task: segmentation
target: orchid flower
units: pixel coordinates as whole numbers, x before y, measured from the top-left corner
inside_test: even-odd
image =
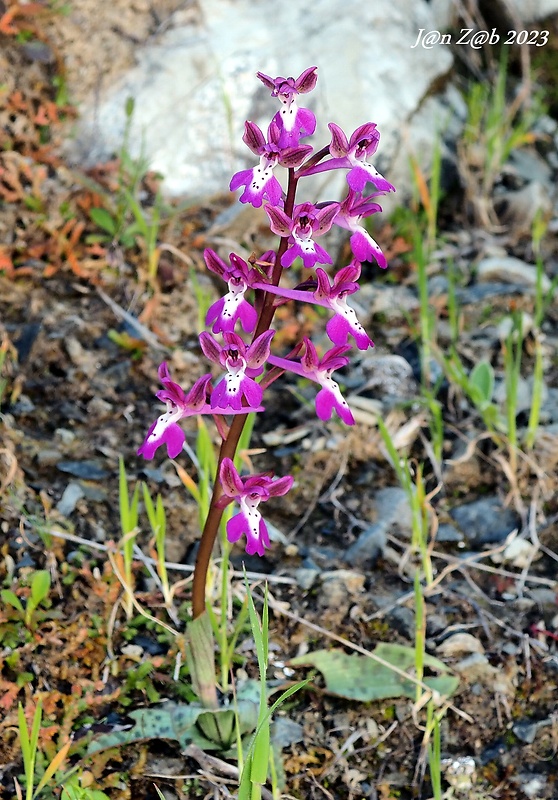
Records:
[[[221,277],[228,285],[229,292],[213,304],[209,309],[206,316],[206,325],[213,325],[212,329],[214,333],[233,331],[236,323],[239,318],[244,332],[252,332],[256,326],[257,318],[257,313],[250,303],[244,297],[246,290],[260,277],[257,271],[252,268],[238,255],[231,253],[229,257],[230,267],[212,250],[208,248],[204,252],[204,259],[208,269]]]
[[[230,190],[234,191],[244,185],[244,191],[240,198],[240,202],[249,203],[256,207],[260,207],[265,199],[274,205],[280,202],[282,195],[282,188],[273,171],[277,164],[290,168],[298,167],[313,148],[309,145],[281,146],[281,129],[273,120],[268,128],[268,138],[267,143],[261,130],[256,124],[246,120],[243,140],[253,153],[260,156],[259,164],[254,168],[237,172],[230,181]]]
[[[361,262],[375,259],[381,268],[387,268],[387,261],[380,247],[360,223],[362,219],[382,210],[378,203],[372,202],[373,198],[383,194],[383,192],[378,192],[368,196],[364,197],[350,188],[347,196],[340,206],[339,212],[333,223],[352,232],[350,243],[352,251],[356,259]]]
[[[353,336],[359,349],[364,350],[374,346],[372,341],[357,318],[355,310],[348,305],[346,297],[356,292],[359,288],[357,281],[360,276],[361,268],[359,262],[354,262],[338,271],[331,282],[325,270],[317,267],[316,272],[317,281],[313,283],[316,287],[312,292],[300,289],[289,289],[260,282],[254,284],[254,288],[270,292],[282,297],[303,302],[308,302],[328,308],[334,311],[334,315],[328,322],[326,326],[326,332],[331,341],[338,346],[347,344],[349,334]]]
[[[137,455],[142,455],[148,460],[152,459],[156,451],[161,445],[166,444],[169,458],[174,458],[181,452],[185,439],[185,434],[178,424],[180,420],[186,417],[199,414],[216,413],[207,402],[207,397],[210,390],[211,374],[206,374],[197,380],[190,391],[186,395],[180,385],[171,380],[167,365],[165,361],[159,366],[158,374],[164,389],[157,392],[156,397],[166,403],[167,409],[151,426],[142,445],[137,451]]]
[[[332,140],[329,148],[332,158],[322,162],[300,172],[300,176],[305,176],[339,168],[349,168],[347,175],[347,184],[355,191],[362,191],[368,181],[372,182],[379,191],[390,192],[396,189],[366,160],[376,152],[380,136],[375,123],[367,123],[357,128],[348,140],[341,128],[330,122],[328,126],[332,134]]]
[[[219,506],[223,508],[234,500],[240,504],[240,512],[233,516],[227,523],[227,538],[232,543],[238,541],[242,535],[246,535],[246,552],[250,555],[257,554],[263,556],[265,552],[265,548],[271,546],[267,527],[258,509],[259,503],[267,501],[270,497],[285,495],[293,485],[293,478],[290,476],[274,479],[268,475],[262,474],[241,478],[230,458],[223,458],[218,476],[225,496],[218,501]]]
[[[284,237],[289,237],[289,244],[288,248],[281,258],[281,266],[290,267],[296,257],[300,256],[305,267],[310,268],[317,263],[333,263],[330,255],[319,245],[314,240],[314,236],[319,236],[329,231],[339,210],[339,206],[336,202],[319,209],[309,202],[294,206],[292,219],[280,208],[273,205],[266,205],[265,210],[269,217],[271,230],[278,235]]]
[[[287,78],[279,77],[273,79],[258,71],[257,76],[271,92],[271,97],[276,97],[282,102],[282,107],[272,120],[281,128],[281,135],[278,142],[281,147],[296,146],[302,136],[308,136],[314,133],[316,126],[316,118],[311,110],[304,108],[299,108],[297,102],[297,95],[313,91],[317,81],[317,67],[309,67],[296,80],[291,77]]]
[[[270,343],[276,331],[269,329],[257,337],[248,348],[239,335],[228,331],[223,334],[226,346],[221,346],[208,332],[202,332],[199,337],[201,348],[208,359],[226,368],[227,374],[216,386],[211,396],[211,407],[214,413],[246,413],[263,410],[260,405],[264,391],[253,378],[262,373],[264,365],[270,353]]]
[[[296,361],[270,355],[267,360],[269,364],[294,373],[314,381],[322,387],[316,397],[315,403],[317,416],[324,421],[329,420],[334,409],[346,424],[353,425],[355,421],[347,402],[342,395],[338,385],[331,376],[334,370],[347,365],[350,360],[344,355],[351,347],[347,345],[341,345],[331,348],[320,360],[314,345],[308,338],[304,336],[305,352],[300,361]]]

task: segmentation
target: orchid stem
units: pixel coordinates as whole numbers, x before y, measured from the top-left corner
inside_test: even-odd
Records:
[[[219,453],[216,476],[209,510],[200,541],[193,577],[192,598],[192,615],[195,620],[205,612],[207,574],[223,511],[217,504],[223,492],[218,476],[221,464],[224,458],[233,459],[248,415],[235,415],[227,437],[223,441]],[[265,296],[252,341],[270,328],[275,311],[275,296],[269,291]],[[281,259],[287,248],[289,237],[282,237],[278,248],[271,278],[271,283],[276,286],[279,284],[283,270]],[[294,169],[290,168],[284,210],[287,215],[292,215],[298,179],[295,175]]]

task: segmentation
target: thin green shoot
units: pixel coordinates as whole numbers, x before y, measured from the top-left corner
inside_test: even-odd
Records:
[[[229,621],[232,615],[230,592],[229,570],[231,545],[227,538],[227,524],[234,512],[233,506],[229,505],[224,510],[220,525],[221,566],[220,564],[221,588],[220,617],[218,635],[220,650],[221,685],[224,692],[228,690],[229,682],[229,677],[234,649],[230,647],[228,636]],[[247,416],[246,422],[239,440],[234,460],[235,467],[240,471],[242,464],[243,454],[249,450],[251,438],[256,416],[253,412]]]
[[[432,731],[431,739],[428,744],[428,759],[433,796],[433,800],[442,800],[441,763],[441,740],[440,721],[438,716],[434,710],[433,704],[431,701],[427,707],[427,732]]]
[[[508,335],[504,348],[504,361],[506,396],[505,402],[510,471],[514,476],[517,471],[518,449],[517,426],[517,399],[520,376],[523,344],[523,318],[521,313],[514,313],[512,329]]]
[[[126,194],[129,207],[133,215],[137,229],[143,238],[147,254],[148,268],[148,276],[151,282],[154,281],[157,272],[160,252],[157,246],[158,242],[163,204],[161,193],[158,191],[155,197],[155,201],[149,213],[142,207],[132,192],[129,189]]]
[[[42,705],[40,699],[35,709],[30,729],[28,729],[23,707],[20,702],[18,706],[18,718],[19,738],[21,747],[26,785],[26,792],[25,796],[26,800],[33,800],[34,793],[35,768],[37,755],[39,735],[42,718]]]
[[[422,465],[418,465],[416,469],[416,481],[413,481],[411,470],[408,459],[397,452],[392,439],[383,421],[378,417],[378,426],[390,461],[395,471],[401,486],[406,493],[411,511],[411,546],[414,553],[420,555],[424,576],[428,586],[433,580],[433,573],[428,542],[428,508],[422,472]]]
[[[422,388],[422,401],[429,412],[429,417],[430,441],[435,462],[434,466],[435,470],[439,471],[442,460],[443,453],[444,433],[444,427],[441,402],[435,398],[439,387],[433,387],[433,389]]]
[[[450,331],[450,340],[453,347],[455,347],[459,338],[460,330],[460,312],[456,294],[457,275],[454,261],[450,258],[448,261],[448,268],[447,272],[448,282],[447,309],[448,307],[448,319]]]
[[[428,256],[423,244],[421,231],[417,229],[414,240],[414,253],[417,269],[417,279],[419,295],[420,335],[421,381],[423,388],[430,387],[430,376],[431,344],[435,327],[429,296],[427,272]]]
[[[435,246],[437,238],[437,229],[439,204],[441,193],[441,174],[442,152],[440,136],[438,136],[435,141],[433,149],[431,171],[430,169],[429,194],[430,202],[427,211],[427,216],[428,224],[427,233],[428,253],[431,254]]]
[[[178,624],[178,618],[173,605],[173,591],[169,582],[165,556],[166,526],[166,515],[161,495],[157,494],[156,502],[154,503],[148,489],[147,485],[142,483],[142,491],[144,504],[154,538],[156,554],[156,567],[161,586],[165,606],[169,615],[175,624]]]
[[[8,383],[6,378],[2,377],[2,373],[4,366],[7,362],[8,353],[11,348],[8,338],[5,338],[0,346],[0,406]]]
[[[25,623],[28,628],[31,628],[32,621],[34,613],[40,604],[46,600],[49,594],[51,583],[51,578],[49,570],[36,570],[31,580],[30,595],[27,600],[25,614]]]
[[[422,695],[422,686],[424,674],[425,636],[426,629],[425,608],[423,592],[419,570],[415,570],[414,579],[415,609],[415,676],[417,680],[415,702],[419,705]]]
[[[534,330],[535,363],[533,373],[533,385],[530,411],[527,429],[524,442],[527,449],[532,449],[534,445],[538,428],[542,403],[544,384],[544,371],[542,337],[542,332],[541,328],[546,310],[547,302],[552,299],[554,289],[552,285],[549,293],[545,298],[544,287],[544,263],[541,252],[541,241],[547,230],[547,225],[541,214],[537,214],[534,221],[532,234],[533,250],[536,256],[536,276],[535,299],[533,326]]]
[[[126,586],[124,605],[127,618],[131,619],[133,615],[133,592],[134,588],[133,565],[134,546],[137,534],[138,526],[139,485],[137,483],[130,499],[128,493],[127,478],[123,459],[120,455],[119,460],[119,506],[122,537],[121,541],[123,560],[123,576]]]
[[[31,580],[30,592],[24,607],[18,596],[11,589],[4,589],[0,591],[0,597],[4,603],[13,607],[22,619],[29,630],[35,630],[38,619],[37,610],[39,606],[47,601],[51,584],[51,579],[50,572],[46,570],[38,570],[33,573]]]
[[[198,329],[201,330],[205,329],[205,322],[208,310],[212,302],[212,295],[210,289],[201,284],[197,273],[195,269],[191,267],[189,274],[190,281],[196,302],[196,306],[198,310]]]
[[[260,679],[260,701],[257,727],[244,758],[239,787],[238,800],[261,800],[262,788],[267,779],[271,753],[270,724],[272,715],[280,705],[297,691],[309,683],[309,678],[290,687],[268,708],[266,681],[268,661],[269,629],[268,594],[265,586],[261,619],[257,614],[246,574],[245,582],[251,627],[256,649]]]
[[[442,368],[449,382],[460,388],[473,404],[479,413],[487,430],[498,444],[500,440],[496,431],[505,429],[505,422],[501,417],[498,407],[491,399],[492,393],[490,387],[493,382],[493,369],[488,361],[480,361],[469,373],[465,367],[456,349],[452,346],[448,357],[436,346],[436,359]]]
[[[483,153],[484,163],[479,171],[476,187],[478,207],[488,213],[488,222],[496,222],[496,218],[488,205],[494,184],[501,169],[508,159],[513,150],[519,148],[533,140],[531,129],[537,117],[541,112],[540,98],[529,97],[529,105],[525,106],[526,95],[519,93],[513,102],[507,102],[508,52],[503,48],[497,76],[492,85],[482,82],[473,85],[466,100],[468,111],[462,142],[462,146],[471,154],[465,154],[466,163],[477,163],[479,153]]]

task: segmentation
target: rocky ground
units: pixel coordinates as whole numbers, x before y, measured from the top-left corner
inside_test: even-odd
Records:
[[[420,226],[426,239],[434,189],[418,169],[416,203],[399,209],[376,235],[391,264],[386,274],[369,264],[358,309],[377,345],[343,371],[344,386],[358,423],[351,429],[314,419],[309,387],[275,383],[251,441],[253,466],[296,476],[288,503],[275,502],[270,511],[273,545],[263,560],[233,549],[232,564],[268,576],[272,611],[269,680],[278,687],[311,673],[314,681],[277,715],[286,793],[296,798],[432,797],[424,741],[425,714],[405,695],[363,702],[346,682],[333,691],[328,678],[301,666],[318,649],[371,652],[381,642],[415,647],[416,617],[413,578],[418,565],[408,494],[401,488],[377,424],[382,417],[398,452],[407,457],[416,483],[422,474],[434,576],[424,587],[426,651],[460,679],[440,724],[444,797],[554,799],[556,785],[558,638],[558,514],[556,468],[558,463],[557,244],[558,105],[551,91],[557,52],[555,40],[525,96],[521,61],[510,64],[501,138],[517,130],[516,142],[498,162],[487,162],[488,133],[482,127],[448,147],[444,157],[436,239],[427,263],[428,301],[436,327],[430,341],[430,395],[421,376],[419,295],[413,233]],[[16,705],[21,702],[29,719],[39,698],[44,706],[38,774],[72,735],[73,741],[64,768],[78,767],[83,783],[116,798],[155,798],[154,781],[167,797],[229,797],[236,783],[223,766],[163,736],[88,755],[86,742],[125,724],[127,713],[165,700],[190,701],[187,678],[173,678],[182,640],[159,634],[141,615],[128,622],[122,612],[112,544],[119,539],[118,458],[123,455],[131,488],[140,479],[163,498],[167,516],[166,555],[176,590],[181,633],[189,612],[189,579],[200,531],[197,510],[174,464],[160,455],[149,465],[135,455],[155,414],[158,364],[167,359],[178,382],[187,387],[205,371],[198,348],[200,306],[218,296],[201,259],[204,247],[263,252],[269,242],[263,217],[222,195],[198,205],[160,200],[158,178],[120,154],[87,170],[67,164],[60,154],[76,115],[65,76],[69,59],[80,58],[74,27],[37,4],[0,6],[0,137],[0,513],[1,587],[27,599],[36,570],[50,570],[52,591],[35,615],[24,619],[6,599],[0,611],[0,781],[6,797],[16,797],[14,778],[22,774]],[[515,417],[520,445],[514,459],[508,430],[488,425],[486,410],[507,414],[506,351],[519,342]],[[285,350],[304,332],[319,340],[320,318],[304,308],[290,304],[280,309],[279,347]],[[482,409],[452,366],[461,364],[467,376],[480,361],[490,365],[494,383]],[[165,616],[156,586],[138,562],[137,598],[156,615]],[[255,676],[255,654],[249,630],[241,630],[235,674]],[[154,248],[134,225],[129,197],[137,199],[147,220],[161,214]],[[532,442],[524,443],[537,379],[542,389],[540,420]],[[132,18],[141,37],[156,23],[144,9]],[[543,314],[537,318],[537,258],[542,266]],[[150,553],[148,522],[141,520],[138,543]],[[523,313],[523,336],[510,336],[512,320]],[[466,72],[459,81],[469,98],[474,79]],[[243,582],[236,576],[231,591],[236,609]],[[483,73],[484,86],[496,79],[489,58]],[[188,444],[195,448],[196,421],[188,421]],[[54,782],[40,796],[60,796]],[[179,464],[196,475],[186,456]]]

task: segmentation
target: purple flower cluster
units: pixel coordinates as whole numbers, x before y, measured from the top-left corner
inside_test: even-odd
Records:
[[[211,374],[201,377],[187,394],[171,379],[165,362],[158,369],[163,388],[156,396],[166,404],[166,411],[153,423],[138,453],[150,460],[159,446],[166,445],[168,456],[173,459],[182,451],[185,435],[178,422],[186,416],[209,413],[216,417],[262,411],[263,389],[286,370],[318,384],[315,406],[318,419],[329,420],[334,410],[345,424],[354,425],[354,417],[332,373],[349,363],[350,336],[361,351],[374,345],[346,298],[358,291],[362,262],[375,261],[382,269],[388,265],[381,249],[362,224],[364,219],[382,210],[376,199],[395,189],[369,161],[378,148],[380,135],[374,122],[364,123],[348,137],[338,125],[330,122],[331,143],[315,154],[311,145],[300,142],[315,132],[316,120],[312,110],[298,106],[298,97],[313,90],[317,82],[317,67],[309,67],[297,79],[256,75],[282,105],[269,124],[266,137],[255,122],[246,121],[243,141],[259,160],[254,167],[236,172],[230,183],[231,192],[241,188],[240,202],[264,207],[272,232],[282,238],[280,248],[248,263],[235,253],[230,254],[228,264],[210,248],[203,253],[207,268],[226,282],[228,291],[209,308],[205,322],[212,332],[203,331],[199,338],[204,356],[224,371],[214,386]],[[263,555],[269,544],[269,534],[257,506],[270,497],[286,494],[294,482],[291,476],[275,479],[266,473],[241,478],[230,458],[222,457],[217,478],[221,489],[218,508],[235,501],[241,509],[227,524],[227,537],[233,543],[245,535],[247,553]],[[312,341],[306,337],[286,358],[270,353],[275,331],[262,321],[262,309],[290,300],[309,302],[332,311],[325,330],[333,346],[321,356]],[[295,203],[294,198],[300,178],[340,168],[346,172],[347,194],[341,202]],[[332,265],[332,257],[318,241],[335,224],[349,231],[352,260],[331,277],[320,265]],[[315,275],[292,289],[280,286],[281,273],[299,258],[305,268],[315,269]],[[285,192],[275,173],[278,166],[288,170],[289,188]],[[253,338],[248,344],[236,330],[238,326]],[[365,193],[369,183],[373,190]]]

